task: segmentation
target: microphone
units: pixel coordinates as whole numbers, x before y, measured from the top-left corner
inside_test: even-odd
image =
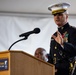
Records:
[[[37,34],[41,31],[40,30],[39,28],[36,28],[32,31],[28,31],[30,32],[23,33],[20,35],[18,36],[21,37],[27,37],[31,34]]]
[[[41,31],[40,30],[39,28],[36,28],[32,31],[31,31],[24,33],[18,36],[21,37],[25,37],[16,41],[10,46],[8,50],[10,50],[13,45],[20,41],[25,40],[27,39],[29,35],[34,33],[37,34]]]

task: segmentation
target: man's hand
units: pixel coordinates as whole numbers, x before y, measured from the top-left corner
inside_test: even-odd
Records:
[[[63,40],[62,36],[58,30],[57,32],[57,36],[53,35],[52,36],[55,40],[55,41],[61,45],[62,47],[63,45]]]

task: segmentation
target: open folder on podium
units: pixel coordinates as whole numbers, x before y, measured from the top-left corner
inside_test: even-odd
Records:
[[[43,61],[29,54],[22,51],[15,51],[11,50],[13,51],[6,51],[0,52],[0,75],[55,75],[55,69],[54,65],[51,64]]]

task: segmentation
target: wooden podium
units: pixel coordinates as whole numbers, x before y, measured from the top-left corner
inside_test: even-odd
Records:
[[[43,61],[29,54],[22,51],[2,51],[4,52],[0,52],[0,75],[55,75],[55,69],[54,65],[51,64]]]

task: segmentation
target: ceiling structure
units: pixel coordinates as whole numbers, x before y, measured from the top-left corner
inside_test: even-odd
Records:
[[[69,9],[69,14],[72,15],[76,15],[76,8],[75,10],[76,4],[76,0],[0,0],[0,13],[9,13],[22,14],[40,14],[49,15],[50,13],[49,9],[48,11],[48,7],[50,4],[54,4],[60,2],[66,2],[70,4],[71,5]]]

